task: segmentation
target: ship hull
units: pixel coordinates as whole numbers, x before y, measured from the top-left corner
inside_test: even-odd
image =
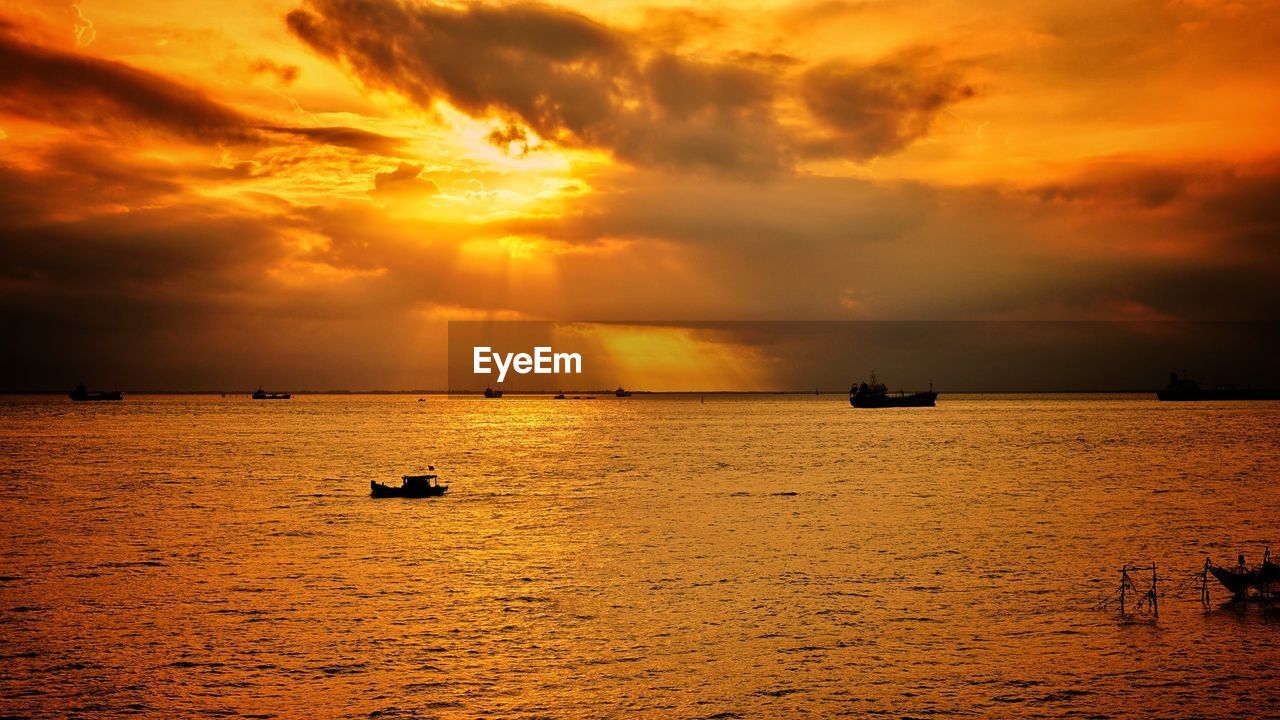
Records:
[[[78,402],[111,401],[116,401],[123,400],[123,392],[103,392],[101,393],[91,393],[80,395],[73,393],[69,396],[71,400]]]
[[[388,498],[392,497],[415,498],[438,497],[443,496],[447,491],[448,485],[398,487],[390,486],[370,480],[372,498]]]
[[[860,396],[855,394],[850,396],[850,403],[853,408],[890,408],[913,407],[935,407],[938,392],[922,392],[912,394],[896,396],[878,395]]]
[[[1280,390],[1222,389],[1207,389],[1205,390],[1162,390],[1157,393],[1157,398],[1162,401],[1175,402],[1216,401],[1241,401],[1280,400]]]

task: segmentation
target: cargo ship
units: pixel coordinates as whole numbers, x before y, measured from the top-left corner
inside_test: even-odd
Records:
[[[869,382],[855,383],[851,388],[849,398],[851,406],[857,408],[927,407],[934,407],[939,393],[934,391],[931,382],[929,391],[909,393],[902,391],[890,394],[886,385],[879,383],[873,371]]]
[[[1280,389],[1238,388],[1233,385],[1218,385],[1211,387],[1205,387],[1198,381],[1188,378],[1184,370],[1183,376],[1175,372],[1170,374],[1168,385],[1157,393],[1157,398],[1162,401],[1227,401],[1250,400],[1280,400]]]
[[[79,383],[68,395],[71,400],[79,402],[90,401],[116,401],[123,400],[124,393],[120,391],[94,392],[89,392],[83,383]]]

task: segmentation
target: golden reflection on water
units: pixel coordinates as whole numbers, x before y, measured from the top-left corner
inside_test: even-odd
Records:
[[[57,398],[0,399],[0,538],[0,713],[36,717],[127,713],[151,716],[406,717],[781,717],[853,715],[1206,716],[1280,706],[1280,626],[1275,613],[1255,607],[1203,609],[1188,582],[1207,552],[1221,562],[1280,538],[1276,513],[1280,404],[1170,406],[1143,397],[945,396],[933,411],[854,412],[841,397],[642,397],[588,401],[443,399],[400,396],[301,396],[285,404],[202,396],[136,396],[120,404],[74,405]],[[1158,623],[1126,623],[1089,607],[1112,589],[1126,560],[1158,561],[1168,591]],[[452,487],[443,500],[373,500],[367,497],[369,479],[388,480],[433,463]]]

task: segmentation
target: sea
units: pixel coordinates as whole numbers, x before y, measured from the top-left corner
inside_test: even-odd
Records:
[[[0,716],[27,718],[786,718],[897,717],[1140,718],[1280,717],[1280,610],[1255,602],[1235,604],[1211,578],[1203,603],[1203,564],[1259,563],[1268,546],[1280,553],[1280,402],[1160,403],[1151,395],[942,395],[935,409],[853,410],[843,395],[653,395],[585,400],[341,394],[256,402],[243,395],[128,395],[123,402],[72,403],[63,396],[0,396]],[[391,483],[431,466],[450,489],[441,499],[371,499],[370,480]],[[1123,615],[1115,602],[1126,565],[1131,584]],[[1159,613],[1149,606],[1153,564]]]

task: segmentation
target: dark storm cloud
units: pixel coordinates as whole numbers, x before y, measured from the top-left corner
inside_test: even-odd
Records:
[[[314,143],[346,147],[364,152],[392,156],[398,154],[403,141],[359,129],[343,127],[302,127],[266,125],[208,97],[197,89],[121,63],[30,44],[0,30],[0,112],[67,127],[95,127],[114,131],[143,129],[160,132],[200,144],[269,142],[269,135],[289,135]]]
[[[581,246],[617,239],[674,247],[685,265],[698,268],[696,301],[673,289],[673,302],[640,304],[651,317],[805,318],[814,317],[1257,319],[1280,313],[1280,213],[1269,199],[1280,185],[1280,167],[1234,170],[1220,166],[1134,166],[1124,172],[1063,181],[1048,188],[979,187],[939,188],[908,182],[878,182],[845,178],[794,177],[767,183],[629,173],[579,201],[577,212],[555,219],[531,218],[500,222],[500,232],[544,237]],[[562,258],[561,277],[596,304],[585,317],[614,317],[639,304],[618,293],[626,279],[601,274],[588,256]]]
[[[1094,162],[1072,177],[1030,188],[1024,192],[1046,205],[1064,207],[1078,212],[1094,209],[1154,219],[1173,219],[1170,239],[1177,239],[1181,230],[1212,239],[1212,253],[1201,259],[1208,266],[1234,263],[1246,259],[1260,269],[1280,274],[1280,203],[1280,159],[1248,165],[1226,165],[1204,162],[1185,164],[1155,164],[1121,159]]]
[[[134,125],[143,126],[201,141],[248,141],[254,134],[243,115],[210,99],[198,91],[154,74],[136,69],[124,64],[28,44],[0,32],[0,111],[37,120],[69,125]]]
[[[798,88],[793,77],[798,60],[778,53],[732,53],[722,58],[692,57],[670,48],[651,52],[658,39],[602,25],[574,12],[537,4],[450,6],[362,0],[311,0],[286,16],[289,29],[315,51],[346,66],[367,87],[398,92],[425,109],[440,99],[476,117],[495,115],[533,130],[540,136],[560,144],[608,149],[625,162],[650,166],[694,166],[758,174],[789,168],[798,146],[810,154],[862,158],[895,151],[923,135],[943,108],[973,93],[934,59],[920,54],[877,65],[824,64],[806,71]],[[813,139],[782,121],[779,106],[797,95],[834,135]],[[924,74],[912,72],[918,59]]]
[[[70,290],[81,296],[148,295],[185,294],[188,287],[194,296],[213,286],[241,286],[242,269],[277,259],[282,251],[276,234],[280,226],[233,204],[184,197],[184,170],[117,156],[87,144],[55,146],[42,156],[40,169],[27,170],[0,165],[0,204],[6,220],[0,226],[0,280],[35,284],[34,291]]]
[[[371,231],[379,219],[367,212],[341,213],[347,224],[329,226],[317,212],[282,202],[267,214],[255,203],[184,194],[185,170],[97,152],[92,146],[77,145],[45,154],[35,170],[0,165],[0,326],[5,328],[5,352],[0,354],[0,389],[59,389],[80,379],[130,388],[250,387],[273,376],[298,383],[300,370],[323,387],[342,385],[353,377],[401,377],[406,386],[413,382],[409,363],[394,347],[418,304],[468,291],[479,299],[492,292],[483,279],[459,273],[457,286],[420,281],[447,266],[452,247],[439,245],[419,250],[421,237]],[[405,270],[383,279],[379,262],[392,263]],[[296,243],[298,232],[311,233],[312,248]],[[329,231],[342,234],[328,243],[315,243]]]
[[[1186,197],[1190,184],[1204,181],[1206,176],[1221,175],[1221,169],[1168,165],[1153,165],[1141,162],[1117,160],[1087,163],[1075,176],[1037,185],[1028,190],[1031,194],[1048,203],[1092,203],[1125,204],[1157,210]]]
[[[623,37],[577,13],[533,5],[502,7],[471,5],[462,9],[426,4],[412,8],[398,3],[363,0],[323,0],[287,14],[288,27],[315,50],[331,58],[345,60],[363,81],[375,88],[396,90],[424,107],[438,96],[473,114],[496,108],[516,115],[546,138],[568,133],[587,138],[609,119],[615,96],[622,93],[618,83],[626,80],[631,62]]]
[[[832,61],[809,68],[803,73],[800,84],[802,98],[808,110],[834,134],[828,139],[810,143],[808,150],[821,155],[839,155],[864,159],[894,152],[927,135],[939,114],[950,105],[974,95],[973,87],[964,84],[952,69],[932,66],[928,52],[915,52],[894,59],[868,65],[860,65],[842,61]]]
[[[338,126],[322,127],[261,126],[261,130],[304,138],[316,143],[348,148],[362,152],[393,157],[403,154],[404,140],[356,128]]]
[[[473,4],[458,8],[427,4],[416,6],[360,0],[319,0],[287,15],[289,28],[317,52],[344,63],[369,87],[397,91],[424,108],[439,98],[475,116],[494,114],[516,121],[544,138],[566,145],[608,148],[627,161],[643,164],[696,165],[748,171],[773,170],[781,164],[776,123],[771,113],[772,90],[766,75],[748,67],[692,62],[668,54],[646,62],[637,55],[630,36],[569,11],[529,3],[503,7]],[[501,144],[518,135],[506,130],[492,138]]]
[[[1131,299],[1172,318],[1265,319],[1280,314],[1280,206],[1274,200],[1280,192],[1280,160],[1244,165],[1199,162],[1181,164],[1115,159],[1091,163],[1075,176],[1004,194],[1042,218],[1060,217],[1078,237],[1071,242],[1102,256],[1097,268],[1058,294],[1061,302],[1086,302],[1087,296]],[[1089,230],[1082,232],[1080,218],[1090,218]]]

